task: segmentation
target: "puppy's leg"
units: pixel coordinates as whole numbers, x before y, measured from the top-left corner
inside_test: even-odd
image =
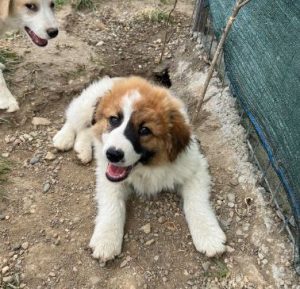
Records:
[[[207,170],[200,168],[200,172],[198,173],[183,186],[182,194],[184,203],[184,210],[186,218],[194,244],[197,250],[204,253],[209,257],[211,257],[217,254],[225,251],[225,245],[226,237],[219,225],[213,210],[210,205],[209,200],[210,182],[210,178]]]
[[[71,124],[67,121],[58,133],[54,136],[53,141],[54,146],[58,149],[64,151],[70,150],[73,147],[75,138],[75,130]]]
[[[76,152],[78,157],[82,163],[87,163],[91,161],[92,159],[92,154],[93,138],[91,128],[87,128],[82,130],[77,134],[75,143],[74,148]]]
[[[3,76],[2,70],[4,67],[1,63],[0,66],[0,109],[6,109],[8,113],[9,112],[13,112],[19,109],[19,108],[18,104],[16,100],[8,89],[6,85],[6,83]]]
[[[98,259],[98,258],[105,262],[113,258],[121,253],[125,220],[126,206],[124,192],[122,189],[123,185],[109,182],[105,179],[105,175],[98,175],[101,181],[98,185],[97,199],[98,203],[98,214],[96,219],[94,232],[89,245],[93,250],[93,257]]]

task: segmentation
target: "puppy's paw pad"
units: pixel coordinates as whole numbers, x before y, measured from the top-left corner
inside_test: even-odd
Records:
[[[75,133],[73,130],[69,129],[67,129],[63,127],[54,137],[53,140],[53,146],[62,151],[66,151],[71,149],[73,146],[75,138]]]

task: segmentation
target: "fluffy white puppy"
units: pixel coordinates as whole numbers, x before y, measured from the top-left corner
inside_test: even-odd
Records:
[[[183,103],[178,99],[170,94],[169,90],[153,85],[138,76],[127,78],[105,78],[86,89],[78,98],[73,101],[67,111],[67,119],[65,124],[54,138],[54,144],[58,149],[65,150],[74,147],[80,159],[85,162],[92,159],[92,142],[95,148],[95,156],[97,160],[97,177],[96,198],[98,205],[98,211],[94,232],[89,244],[93,251],[93,257],[106,261],[112,259],[121,252],[124,230],[126,208],[125,201],[132,190],[141,195],[153,195],[165,190],[177,192],[182,195],[184,211],[194,244],[197,250],[211,256],[224,251],[226,238],[209,203],[210,185],[211,181],[206,160],[199,150],[198,144],[192,132]]]

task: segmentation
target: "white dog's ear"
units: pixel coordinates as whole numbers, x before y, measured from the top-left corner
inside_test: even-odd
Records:
[[[4,21],[9,17],[11,13],[12,5],[13,0],[0,0],[0,22]],[[0,24],[1,26],[1,22]]]

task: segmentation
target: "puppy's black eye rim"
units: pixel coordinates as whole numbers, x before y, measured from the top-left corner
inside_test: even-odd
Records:
[[[145,126],[141,126],[138,131],[139,135],[142,136],[146,136],[152,134],[151,130],[147,127]]]
[[[36,4],[31,3],[27,3],[26,5],[25,3],[26,8],[31,11],[35,12],[38,11],[38,8]]]
[[[50,3],[50,8],[53,9],[54,9],[55,5],[55,3],[53,2]]]
[[[120,125],[121,121],[121,117],[119,116],[110,116],[108,120],[109,120],[109,124],[113,127],[116,127]]]

